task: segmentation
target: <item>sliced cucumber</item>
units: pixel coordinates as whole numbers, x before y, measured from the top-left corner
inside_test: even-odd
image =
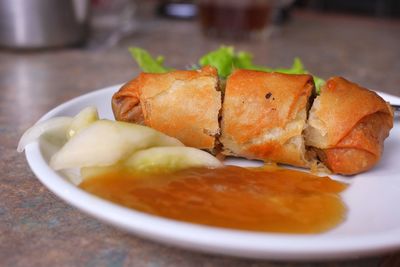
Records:
[[[116,164],[111,166],[95,167],[84,167],[80,169],[80,174],[81,178],[83,181],[88,179],[93,178],[99,177],[103,175],[118,171],[122,169],[124,167],[120,164]]]
[[[216,158],[210,154],[202,150],[190,147],[155,147],[143,150],[142,150],[135,153],[124,162],[125,165],[139,172],[171,172],[192,167],[205,167],[214,168],[221,167],[222,163]]]
[[[48,120],[41,122],[37,123],[27,130],[25,132],[22,136],[18,144],[17,151],[19,152],[23,152],[26,146],[31,143],[37,140],[42,136],[44,136],[50,142],[54,144],[61,145],[66,142],[66,137],[65,133],[70,126],[73,119],[70,117],[55,117]]]
[[[120,122],[105,120],[98,120],[89,125],[88,127],[82,130],[66,143],[50,160],[50,165],[53,169],[58,170],[68,168],[76,168],[96,166],[110,166],[126,158],[138,150],[156,146],[184,146],[179,140],[175,139],[148,127],[130,123]]]
[[[92,123],[100,119],[96,107],[87,107],[79,112],[73,119],[69,128],[67,132],[67,139],[71,138],[82,130],[87,127]]]

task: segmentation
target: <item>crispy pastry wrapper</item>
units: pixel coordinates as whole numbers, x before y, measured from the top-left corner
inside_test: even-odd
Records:
[[[222,148],[222,154],[305,167],[314,166],[317,158],[334,173],[350,175],[362,172],[371,168],[378,162],[383,151],[383,144],[393,126],[393,112],[389,104],[375,93],[340,77],[329,78],[320,95],[315,98],[314,82],[310,75],[294,75],[246,70],[237,70],[227,79],[223,100],[218,86],[217,69],[205,66],[202,70],[174,71],[162,74],[143,73],[123,86],[112,98],[112,107],[116,119],[146,125],[178,139],[186,145],[218,153]]]
[[[307,129],[305,131],[307,145],[314,148],[319,158],[332,172],[341,174],[350,175],[362,172],[371,168],[378,162],[383,151],[383,144],[393,126],[393,112],[389,104],[374,92],[364,88],[341,77],[332,77],[327,82],[321,93],[315,100],[310,112]]]
[[[142,124],[146,125],[178,139],[188,146],[204,149],[213,150],[216,143],[216,137],[219,133],[219,125],[218,120],[221,107],[221,93],[218,89],[218,76],[215,68],[207,66],[199,70],[181,71],[174,71],[162,74],[142,73],[136,78],[123,86],[112,98],[112,105],[114,116],[118,120]]]
[[[288,164],[302,167],[309,166],[310,162],[307,158],[304,141],[302,134],[306,124],[307,112],[314,89],[313,78],[309,75],[291,75],[279,73],[271,73],[247,70],[237,70],[227,80],[223,105],[221,131],[221,140],[224,155],[233,155],[247,158]]]

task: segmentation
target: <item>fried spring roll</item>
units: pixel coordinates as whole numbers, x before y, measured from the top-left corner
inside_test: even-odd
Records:
[[[215,146],[216,137],[219,133],[219,114],[221,107],[221,93],[218,89],[218,77],[216,69],[212,67],[204,67],[203,69],[186,71],[173,71],[168,73],[158,74],[143,73],[133,80],[124,85],[112,98],[112,106],[115,118],[119,120],[136,123],[143,124],[153,128],[178,139],[188,146],[209,150],[213,150]]]
[[[309,166],[310,162],[307,158],[304,140],[302,133],[306,125],[307,113],[314,90],[313,78],[309,75],[291,75],[279,73],[271,73],[247,70],[237,70],[228,78],[225,90],[222,113],[221,135],[220,139],[223,146],[223,154],[288,164],[303,167]]]
[[[393,125],[393,112],[389,104],[375,93],[356,84],[348,81],[340,77],[334,77],[328,80],[320,95],[315,100],[311,109],[307,129],[305,130],[306,138],[306,145],[314,147],[320,159],[332,172],[336,173],[349,175],[365,171],[373,167],[380,159],[383,149],[383,143]]]
[[[112,98],[112,107],[116,119],[146,125],[181,140],[186,145],[208,150],[215,153],[221,149],[216,145],[222,145],[222,154],[287,164],[304,167],[311,167],[317,158],[334,173],[349,175],[371,169],[379,160],[383,150],[383,143],[393,125],[393,112],[389,105],[375,93],[339,77],[334,77],[328,80],[320,95],[315,98],[313,78],[309,75],[293,75],[245,70],[237,70],[227,79],[221,113],[221,93],[218,88],[218,77],[216,69],[208,66],[200,70],[186,71],[175,71],[163,74],[155,74],[143,73],[123,86]]]

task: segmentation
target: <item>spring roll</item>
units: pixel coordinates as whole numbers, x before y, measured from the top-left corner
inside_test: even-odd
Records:
[[[216,137],[219,133],[219,114],[221,107],[221,93],[218,89],[218,77],[216,68],[206,66],[199,70],[177,71],[173,71],[161,74],[141,73],[138,77],[124,85],[112,98],[112,105],[114,116],[118,120],[142,124],[146,125],[178,139],[186,145],[202,149],[213,150],[216,143]]]
[[[350,175],[365,171],[373,167],[380,159],[383,149],[383,143],[393,125],[393,112],[389,104],[374,92],[364,88],[341,77],[333,77],[328,80],[320,95],[316,98],[310,112],[307,129],[305,130],[306,140],[306,144],[314,149],[320,159],[332,172],[341,174]]]
[[[304,140],[302,133],[306,125],[307,113],[314,90],[313,78],[309,75],[293,75],[278,73],[271,73],[247,70],[237,70],[228,78],[225,90],[222,112],[221,135],[220,139],[223,146],[223,154],[287,164],[304,167],[309,166],[311,161],[307,158]]]

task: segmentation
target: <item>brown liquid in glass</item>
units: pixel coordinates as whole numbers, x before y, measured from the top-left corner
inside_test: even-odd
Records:
[[[270,8],[268,4],[231,4],[227,3],[223,4],[211,3],[201,3],[199,6],[200,21],[204,32],[209,35],[224,37],[238,38],[249,37],[251,33],[262,31],[267,25],[269,20]]]

